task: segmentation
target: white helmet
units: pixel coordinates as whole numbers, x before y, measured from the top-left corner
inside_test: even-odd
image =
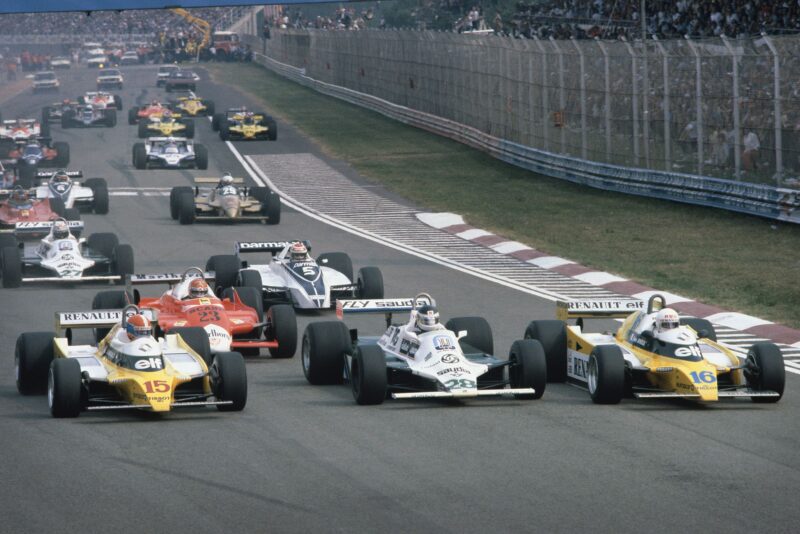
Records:
[[[672,330],[679,327],[680,321],[678,314],[672,308],[663,308],[656,314],[656,325],[659,332],[664,332]]]
[[[229,173],[225,173],[220,180],[220,184],[223,186],[229,186],[234,184],[234,180],[233,176]]]
[[[67,223],[64,219],[59,219],[54,222],[52,229],[52,234],[54,239],[67,239],[70,235],[69,228]]]
[[[435,305],[427,304],[420,307],[417,311],[417,315],[416,322],[419,329],[423,331],[430,331],[436,329],[439,323],[439,314]]]

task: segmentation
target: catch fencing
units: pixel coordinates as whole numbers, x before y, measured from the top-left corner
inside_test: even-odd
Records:
[[[795,37],[761,37],[757,39],[676,40],[638,42],[577,40],[532,40],[423,31],[373,31],[273,30],[271,40],[251,38],[250,43],[274,61],[301,69],[305,79],[350,91],[348,100],[371,97],[424,114],[430,130],[447,123],[487,137],[494,146],[513,147],[506,159],[541,172],[603,188],[722,207],[798,222],[800,159],[800,40]]]

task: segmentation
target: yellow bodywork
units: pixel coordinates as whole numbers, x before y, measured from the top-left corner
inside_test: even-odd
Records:
[[[198,114],[207,110],[207,107],[203,104],[201,99],[196,98],[180,97],[175,107],[183,111],[188,115],[193,116],[197,116]]]
[[[121,327],[117,325],[110,332],[99,344],[95,355],[108,373],[108,384],[116,389],[124,401],[132,405],[155,412],[166,412],[172,409],[175,390],[182,384],[191,381],[191,377],[183,375],[171,365],[168,358],[164,358],[164,368],[156,371],[139,371],[119,366],[106,355],[106,348]],[[206,394],[211,394],[211,387],[207,366],[202,358],[178,335],[165,335],[167,347],[180,349],[195,357],[200,364],[205,374],[203,378],[203,389]],[[59,337],[54,339],[55,357],[69,357],[69,343],[67,338]]]
[[[251,139],[255,138],[260,134],[267,132],[270,129],[260,124],[260,123],[265,117],[261,115],[253,115],[253,124],[244,124],[243,121],[245,117],[243,114],[235,114],[228,118],[236,122],[228,127],[229,132],[238,134],[245,139]]]
[[[163,136],[168,137],[175,136],[186,129],[186,125],[175,120],[168,120],[160,119],[162,120],[152,121],[147,124],[147,128],[161,133]]]

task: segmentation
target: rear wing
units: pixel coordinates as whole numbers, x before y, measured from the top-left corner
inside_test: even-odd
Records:
[[[588,299],[586,300],[556,301],[556,315],[557,319],[564,321],[571,319],[594,318],[625,318],[637,311],[645,308],[645,302],[637,299]]]
[[[381,313],[389,316],[393,313],[411,311],[415,306],[422,306],[428,304],[432,304],[430,298],[417,296],[415,304],[415,298],[375,299],[369,300],[365,299],[359,300],[336,300],[336,314],[339,319],[343,319],[344,314],[366,313],[370,313],[374,314]]]
[[[39,222],[19,222],[15,224],[13,232],[15,236],[22,237],[35,237],[45,235],[49,233],[55,221],[43,221]],[[67,221],[67,224],[71,233],[76,236],[80,235],[84,229],[84,225],[83,221]]]
[[[58,171],[54,170],[49,171],[38,171],[35,175],[37,179],[44,179],[49,178],[54,175]],[[67,171],[61,174],[65,174],[71,178],[82,178],[83,175],[82,171]]]
[[[302,242],[310,252],[311,248],[311,245],[309,241],[303,240],[293,240],[289,241],[269,242],[235,242],[235,251],[236,255],[244,253],[259,253],[268,252],[274,256],[293,243],[298,242]]]
[[[64,330],[72,329],[107,328],[121,323],[123,314],[123,309],[107,309],[103,310],[77,311],[61,312],[55,312],[55,329],[58,336],[60,336]],[[139,311],[151,321],[157,321],[157,315],[154,309],[144,308]]]
[[[215,184],[219,183],[220,178],[208,177],[196,177],[193,181],[197,184]],[[244,178],[238,177],[233,177],[233,183],[239,185],[243,185],[245,182]]]
[[[146,285],[167,284],[172,285],[181,281],[185,273],[159,273],[157,274],[135,274],[127,275],[126,280],[126,286],[141,285]],[[215,272],[204,272],[202,277],[206,280],[215,281]],[[199,277],[200,268],[195,272],[191,272],[186,275],[190,278]]]
[[[150,143],[157,142],[183,142],[187,144],[192,144],[188,138],[184,137],[168,137],[162,136],[160,137],[149,137],[145,140]]]

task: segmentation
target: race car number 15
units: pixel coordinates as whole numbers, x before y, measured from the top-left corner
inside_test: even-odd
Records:
[[[161,380],[157,380],[153,381],[148,381],[144,383],[145,389],[147,393],[164,393],[170,391],[171,387],[167,381]]]

